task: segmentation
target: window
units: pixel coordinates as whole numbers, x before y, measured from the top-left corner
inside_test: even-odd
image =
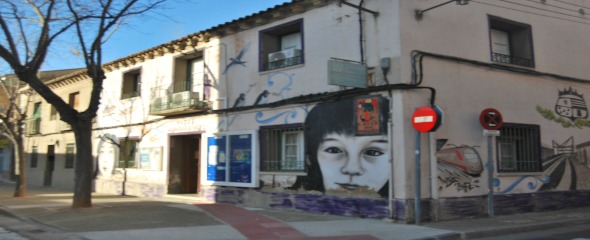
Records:
[[[259,132],[261,153],[261,171],[288,172],[303,172],[305,169],[304,159],[303,128],[301,124],[290,124],[292,125],[270,126],[261,127]]]
[[[38,164],[38,150],[37,146],[33,146],[31,152],[30,167],[33,168],[37,168]]]
[[[500,130],[501,136],[497,138],[498,160],[498,172],[542,172],[540,137],[540,127],[537,125],[517,124],[505,123]]]
[[[67,169],[71,169],[74,168],[75,156],[75,144],[71,143],[68,143],[66,146],[65,164],[65,168]]]
[[[520,23],[497,17],[489,16],[490,32],[490,38],[491,60],[495,62],[510,64],[528,67],[534,67],[533,52],[532,35],[531,26],[526,24]]]
[[[79,104],[79,92],[77,92],[69,94],[69,99],[68,104],[74,109],[78,110]]]
[[[141,69],[137,69],[130,71],[123,74],[122,92],[121,99],[126,99],[138,96],[140,96],[141,76]]]
[[[139,141],[138,139],[123,139],[121,140],[120,141],[120,152],[119,159],[117,165],[118,168],[134,168],[138,165],[136,165],[137,161],[136,162],[137,156],[137,148]]]
[[[50,113],[50,120],[56,120],[57,118],[58,113],[57,112],[56,108],[53,106],[51,106]]]
[[[33,109],[33,113],[29,121],[28,122],[28,131],[26,131],[30,134],[38,134],[40,133],[41,121],[41,102],[38,102],[34,104]]]
[[[185,92],[187,91],[194,92],[198,92],[203,89],[203,77],[205,73],[204,68],[204,64],[202,56],[195,54],[180,57],[175,60],[175,69],[174,78],[173,93]],[[202,54],[200,51],[198,54]]]
[[[296,65],[304,63],[303,48],[304,50],[303,31],[303,19],[300,19],[268,29],[260,31],[259,35],[260,47],[259,60],[260,64],[259,69],[262,71],[271,70]]]

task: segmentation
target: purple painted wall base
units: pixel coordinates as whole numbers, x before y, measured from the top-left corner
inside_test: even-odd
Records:
[[[365,218],[387,219],[391,218],[397,222],[404,223],[414,223],[414,199],[394,199],[392,203],[393,208],[392,217],[389,213],[389,206],[387,199],[377,198],[368,198],[337,196],[319,194],[272,192],[250,189],[222,187],[207,187],[202,189],[201,194],[208,200],[216,202],[243,206],[300,211],[322,214],[327,214]],[[494,199],[494,215],[504,215],[537,211],[555,210],[574,207],[590,206],[590,191],[570,191],[568,192],[545,192],[526,194],[496,195]],[[425,199],[421,202],[421,221],[439,221],[468,218],[487,217],[487,196],[477,196],[473,197],[443,198],[437,200]]]

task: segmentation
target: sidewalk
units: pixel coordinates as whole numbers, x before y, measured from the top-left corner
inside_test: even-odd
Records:
[[[575,224],[590,223],[590,207],[586,208],[542,213],[533,213],[497,217],[433,223],[425,223],[421,226],[398,224],[382,220],[353,218],[288,211],[261,209],[248,209],[231,205],[206,203],[197,198],[170,197],[162,198],[143,198],[102,194],[93,194],[93,208],[75,209],[70,208],[72,194],[62,190],[30,187],[26,198],[12,198],[14,184],[0,183],[0,226],[31,239],[88,239],[92,240],[107,239],[164,239],[168,240],[185,239],[353,239],[471,239]]]

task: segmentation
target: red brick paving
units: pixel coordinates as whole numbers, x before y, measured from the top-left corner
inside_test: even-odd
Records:
[[[312,237],[308,236],[285,223],[261,214],[232,205],[220,204],[197,204],[200,208],[219,220],[228,224],[240,232],[249,239],[306,239],[310,240],[315,239],[330,240],[334,239],[343,240],[372,240],[379,239],[369,235],[340,236],[326,237]]]

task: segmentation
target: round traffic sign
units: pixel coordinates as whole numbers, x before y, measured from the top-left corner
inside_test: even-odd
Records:
[[[493,108],[485,108],[480,114],[480,118],[479,116],[480,123],[484,129],[491,130],[499,130],[501,127],[503,123],[503,119],[501,113],[497,110]]]
[[[424,106],[417,109],[414,113],[412,117],[412,123],[415,129],[419,132],[428,132],[436,130],[439,124],[439,117],[436,110],[433,107]]]

